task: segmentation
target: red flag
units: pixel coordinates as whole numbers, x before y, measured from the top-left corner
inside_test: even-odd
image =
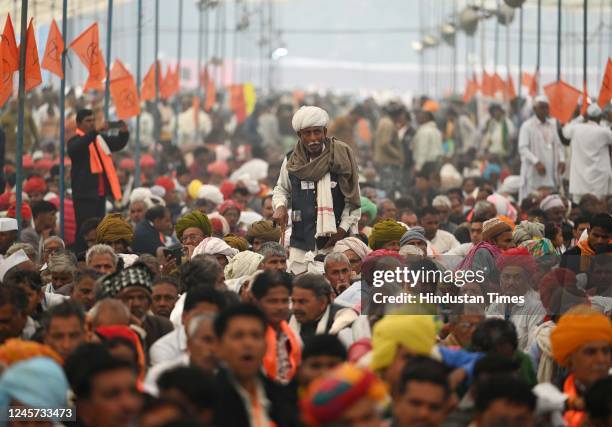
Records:
[[[481,92],[483,96],[492,97],[494,96],[495,92],[494,84],[493,79],[487,72],[483,70]]]
[[[42,77],[39,63],[39,59],[33,24],[33,17],[31,19],[27,29],[25,50],[26,48],[25,69],[25,91],[27,92],[36,87],[42,83]]]
[[[598,99],[598,103],[601,108],[603,108],[609,103],[612,98],[612,58],[609,58],[607,62],[606,69],[603,77],[599,95]]]
[[[159,61],[155,61],[150,67],[148,71],[143,80],[141,90],[141,100],[151,100],[155,99],[156,91],[155,83],[156,79],[156,73],[158,68],[161,69],[161,66],[159,65]]]
[[[507,79],[506,82],[505,95],[505,99],[510,100],[515,99],[517,96],[516,90],[511,75],[509,74]]]
[[[116,59],[111,70],[110,77],[110,93],[116,108],[117,117],[122,120],[138,115],[140,112],[140,104],[138,96],[137,87],[133,77],[120,60]]]
[[[105,62],[99,47],[99,33],[98,24],[94,23],[84,31],[71,43],[70,47],[73,49],[89,72],[88,79],[83,90],[93,89],[102,90],[104,87],[102,82],[106,77]]]
[[[52,20],[41,66],[45,69],[56,75],[62,80],[64,77],[62,67],[62,53],[64,50],[64,42],[60,31],[54,19]]]
[[[582,93],[577,89],[568,84],[563,81],[558,81],[544,86],[544,91],[550,102],[550,115],[558,120],[563,124],[567,123],[571,119]]]
[[[16,42],[14,30],[11,19],[9,13],[6,20],[2,36],[2,47],[4,50],[4,60],[9,66],[10,71],[14,72],[19,70],[19,50]]]
[[[493,77],[492,78],[494,95],[496,95],[499,93],[504,94],[505,92],[506,84],[505,82],[498,73],[494,73]]]
[[[587,84],[585,80],[583,83],[582,103],[580,113],[581,115],[585,115],[589,104],[589,99],[588,95]]]
[[[478,85],[474,78],[473,80],[468,80],[466,83],[465,92],[463,98],[464,102],[466,102],[466,103],[471,101],[478,91]]]
[[[229,86],[230,94],[230,106],[231,110],[235,113],[238,124],[242,123],[246,118],[246,105],[244,95],[244,88],[242,84],[238,84]]]

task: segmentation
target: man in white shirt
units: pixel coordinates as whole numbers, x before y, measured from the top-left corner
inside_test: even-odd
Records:
[[[425,163],[439,160],[444,154],[442,143],[442,134],[435,123],[433,113],[426,111],[419,111],[416,116],[419,126],[412,140],[413,159],[416,171],[419,171]]]
[[[419,222],[425,231],[425,236],[427,239],[433,246],[436,254],[444,254],[460,245],[460,244],[453,234],[439,229],[439,214],[435,208],[431,207],[425,207],[420,213],[419,218]]]
[[[545,96],[540,96],[535,99],[534,111],[535,115],[523,123],[520,130],[518,143],[521,160],[521,184],[519,192],[519,200],[526,198],[530,193],[541,189],[558,190],[561,184],[561,177],[565,170],[565,159],[564,148],[557,133],[556,121],[549,117],[549,101]]]
[[[602,197],[609,195],[612,191],[612,170],[610,152],[612,145],[612,130],[607,127],[600,126],[602,115],[602,109],[594,103],[587,108],[587,120],[583,123],[578,123],[567,126],[563,129],[564,136],[570,140],[571,154],[569,190],[575,203],[579,203],[581,197],[587,193]]]

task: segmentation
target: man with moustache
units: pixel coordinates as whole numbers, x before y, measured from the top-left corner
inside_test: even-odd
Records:
[[[282,165],[278,181],[273,192],[273,220],[282,226],[286,225],[289,219],[288,210],[291,209],[291,228],[289,270],[297,275],[307,270],[304,256],[307,252],[322,253],[330,252],[335,243],[354,231],[361,216],[357,165],[353,152],[347,144],[329,136],[327,132],[328,114],[320,108],[306,105],[296,112],[292,121],[292,125],[299,139],[293,150],[286,158]]]

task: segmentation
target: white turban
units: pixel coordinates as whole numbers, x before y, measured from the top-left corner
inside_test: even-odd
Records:
[[[363,242],[359,239],[355,237],[348,237],[338,241],[333,248],[333,252],[338,253],[343,253],[348,250],[353,250],[363,261],[367,255],[373,251]]]
[[[206,184],[201,186],[198,190],[197,195],[197,199],[204,199],[213,203],[217,205],[223,203],[224,197],[219,188],[213,185]]]
[[[198,245],[194,250],[192,258],[198,255],[208,254],[209,255],[224,255],[230,259],[236,255],[239,251],[229,246],[224,240],[214,237],[208,237],[201,241]]]
[[[261,159],[256,158],[248,161],[241,166],[233,172],[230,176],[229,180],[233,182],[237,182],[243,175],[247,174],[253,179],[258,181],[259,180],[266,179],[268,176],[269,163]]]
[[[142,187],[138,187],[133,189],[130,195],[129,200],[130,204],[137,202],[144,202],[147,207],[148,208],[152,207],[153,204],[151,200],[152,194],[149,188]]]
[[[602,111],[600,107],[599,107],[597,103],[591,103],[587,108],[586,112],[588,117],[591,117],[596,118],[601,116],[602,115]]]
[[[550,195],[546,197],[540,202],[540,208],[544,211],[558,207],[565,208],[565,206],[560,196],[558,195]]]
[[[319,107],[311,106],[302,106],[294,115],[292,121],[292,126],[295,132],[297,132],[310,127],[327,127],[329,120],[329,116],[327,112]]]
[[[264,257],[257,253],[248,250],[236,254],[229,262],[224,269],[225,279],[228,280],[234,279],[245,276],[249,276],[256,272]]]
[[[540,103],[550,104],[548,98],[544,95],[540,95],[536,97],[535,97],[534,101],[534,105]]]
[[[452,204],[448,196],[444,195],[438,195],[433,199],[432,203],[432,207],[436,208],[439,207],[443,207],[452,208]]]

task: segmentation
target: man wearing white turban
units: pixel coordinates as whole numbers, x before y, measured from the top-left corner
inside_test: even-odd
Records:
[[[288,222],[288,208],[292,210],[289,266],[296,275],[305,271],[304,256],[307,252],[329,252],[335,243],[357,227],[360,216],[360,194],[356,161],[353,153],[348,145],[332,137],[328,137],[327,128],[329,117],[325,110],[312,106],[304,106],[297,111],[292,120],[292,125],[299,139],[293,150],[284,160],[273,194],[273,220],[284,227]]]
[[[584,194],[589,193],[602,198],[612,193],[612,169],[610,159],[610,148],[612,144],[612,130],[607,127],[600,126],[602,111],[595,102],[587,108],[587,120],[583,123],[572,123],[563,129],[564,136],[570,140],[571,154],[569,185],[569,190],[574,202],[578,203]]]
[[[558,134],[555,120],[549,117],[549,102],[546,97],[540,96],[535,99],[534,109],[535,115],[522,124],[519,134],[518,147],[521,160],[521,168],[520,172],[521,182],[519,193],[520,202],[532,192],[542,189],[553,190],[559,190],[561,183],[561,177],[565,170],[565,153]]]

